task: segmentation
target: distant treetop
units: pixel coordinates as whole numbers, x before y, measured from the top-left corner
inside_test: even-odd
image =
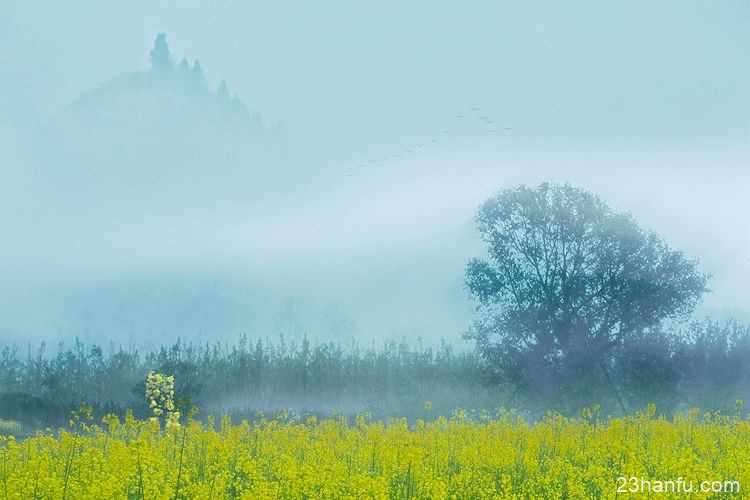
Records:
[[[218,88],[217,93],[218,98],[223,101],[228,101],[230,100],[230,96],[229,92],[228,87],[224,79],[222,79]]]
[[[165,33],[158,33],[155,39],[153,48],[150,52],[150,59],[152,68],[156,70],[171,69],[173,65],[170,54],[169,47],[167,42]]]

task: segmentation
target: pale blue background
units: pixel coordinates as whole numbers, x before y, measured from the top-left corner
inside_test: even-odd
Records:
[[[472,306],[461,287],[463,264],[480,250],[470,219],[477,203],[496,190],[522,182],[569,181],[598,192],[619,210],[627,210],[713,273],[712,290],[696,314],[749,319],[750,227],[748,220],[750,109],[750,3],[739,1],[507,2],[290,2],[258,1],[0,2],[0,207],[0,332],[7,338],[67,338],[75,333],[94,338],[172,339],[179,335],[205,339],[234,338],[240,333],[275,336],[289,304],[297,308],[295,334],[373,338],[397,336],[458,339],[470,320]],[[157,32],[166,32],[174,59],[198,57],[213,89],[221,79],[272,127],[283,120],[285,169],[276,178],[253,186],[253,196],[239,200],[215,191],[198,202],[190,195],[144,209],[137,198],[115,217],[103,206],[83,211],[59,209],[83,195],[56,183],[66,176],[44,176],[39,165],[52,164],[43,139],[78,95],[127,72],[148,69],[148,51]],[[456,118],[473,106],[495,121],[495,134],[474,118]],[[382,156],[390,159],[377,169],[356,170],[358,164]],[[404,152],[432,138],[440,141],[413,153]],[[337,330],[325,321],[348,325]]]

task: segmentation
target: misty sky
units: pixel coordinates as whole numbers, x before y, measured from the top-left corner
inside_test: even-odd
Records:
[[[697,315],[750,320],[750,222],[750,175],[750,4],[743,0],[716,2],[279,2],[271,1],[179,2],[10,2],[0,0],[0,284],[0,334],[7,337],[119,339],[232,338],[243,332],[256,336],[307,333],[325,338],[417,337],[458,340],[470,322],[472,305],[462,287],[464,263],[482,250],[471,219],[476,206],[494,191],[521,183],[570,182],[598,193],[617,209],[631,212],[641,224],[696,259],[713,277]],[[165,32],[174,62],[199,58],[209,91],[215,92],[221,79],[263,123],[263,131],[248,132],[219,111],[206,112],[168,84],[135,90],[132,77],[149,71],[149,51],[158,32]],[[93,92],[97,107],[81,111],[74,103]]]

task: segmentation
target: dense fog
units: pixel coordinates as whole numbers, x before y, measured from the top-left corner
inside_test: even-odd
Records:
[[[182,339],[232,342],[242,335],[332,340],[406,338],[437,345],[444,338],[461,347],[475,307],[463,285],[466,262],[484,251],[472,219],[479,203],[500,189],[545,181],[568,182],[599,194],[615,209],[629,213],[711,274],[710,292],[696,309],[695,318],[749,320],[750,115],[749,10],[747,3],[638,2],[559,4],[552,2],[484,2],[438,6],[431,2],[356,4],[263,1],[173,4],[139,1],[117,6],[92,1],[67,3],[0,2],[0,338],[4,342],[83,340],[154,346]]]

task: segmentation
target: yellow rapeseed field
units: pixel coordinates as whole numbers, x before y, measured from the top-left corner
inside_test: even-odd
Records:
[[[19,441],[5,434],[0,443],[0,498],[68,498],[73,499],[146,498],[609,498],[633,496],[616,490],[633,477],[656,481],[691,480],[696,491],[701,481],[735,480],[743,487],[750,487],[750,422],[739,415],[721,416],[690,411],[670,420],[657,416],[652,405],[646,410],[628,418],[601,419],[596,408],[584,410],[582,418],[571,419],[553,415],[531,425],[513,412],[470,418],[460,410],[450,418],[439,417],[430,422],[395,419],[386,422],[370,421],[364,415],[351,422],[339,415],[318,421],[313,416],[303,421],[289,415],[232,425],[226,416],[218,426],[193,421],[164,428],[157,419],[144,422],[127,415],[124,421],[109,415],[100,426],[87,423],[90,414],[76,412],[70,430],[42,433]],[[673,490],[663,497],[687,498],[686,494]],[[708,498],[711,494],[693,493],[689,498]]]

